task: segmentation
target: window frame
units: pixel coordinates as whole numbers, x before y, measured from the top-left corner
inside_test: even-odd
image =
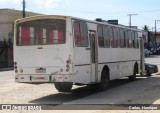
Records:
[[[128,48],[133,48],[132,39],[132,35],[131,30],[128,30],[128,35],[129,43]]]
[[[120,36],[119,34],[120,40],[120,48],[126,48],[125,35],[125,31],[122,27],[121,29],[120,27],[119,32]],[[121,31],[122,31],[122,32],[121,33]]]
[[[109,33],[110,35],[109,30],[109,26],[105,25],[99,25],[101,24],[97,25],[98,41],[98,44],[100,48],[110,48],[110,38]],[[102,41],[101,42],[101,40],[102,40]]]
[[[136,30],[135,35],[135,48],[138,49],[139,49],[139,41],[138,32]]]
[[[113,27],[113,31],[114,41],[114,47],[111,48],[118,48],[119,46],[119,29],[117,27]]]
[[[16,35],[17,39],[16,37],[16,45],[19,46],[33,46],[44,45],[48,45],[65,44],[66,42],[66,35],[67,23],[65,19],[38,19],[36,20],[28,21],[21,23],[17,24],[16,26],[17,30]],[[53,43],[55,42],[49,42],[49,32],[51,29],[51,27],[53,31],[56,28],[58,32],[63,32],[63,40],[64,38],[63,42]],[[28,38],[29,44],[22,44],[23,39],[22,36],[22,28],[28,28],[30,34],[29,34]],[[54,21],[57,26],[52,25],[51,23],[54,23]],[[44,33],[44,29],[46,30],[46,34],[45,34]],[[39,32],[40,28],[43,31]],[[40,36],[35,36],[40,34],[41,36],[41,39]],[[58,39],[60,38],[58,35]],[[43,36],[45,35],[45,38]],[[37,34],[38,32],[39,34]],[[44,42],[45,39],[45,43]],[[62,26],[59,26],[60,25]]]
[[[89,34],[87,22],[78,20],[75,20],[73,23],[73,27],[74,39],[74,43],[76,47],[88,47],[89,45]],[[76,24],[80,25],[79,26],[79,33],[74,32],[76,31],[75,28],[76,30],[75,25]],[[86,30],[83,29],[84,26],[83,25],[84,23]],[[80,39],[76,38],[79,34],[79,38]],[[77,40],[80,40],[80,42],[77,42]],[[87,41],[83,43],[84,40],[85,40]],[[87,43],[84,45],[82,44]],[[82,38],[85,37],[87,38]],[[86,35],[85,33],[86,31]],[[78,44],[79,43],[81,44]]]

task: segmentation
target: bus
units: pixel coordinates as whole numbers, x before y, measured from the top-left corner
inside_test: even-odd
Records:
[[[61,92],[71,91],[73,85],[88,85],[93,86],[98,90],[104,90],[108,88],[111,80],[117,79],[123,77],[128,77],[132,81],[136,79],[136,74],[143,73],[144,69],[143,51],[141,42],[142,38],[142,31],[140,30],[127,27],[120,25],[113,25],[106,22],[101,22],[88,20],[69,16],[57,15],[40,15],[38,16],[34,16],[21,19],[15,21],[14,40],[14,61],[15,81],[19,83],[29,83],[33,84],[52,83],[54,84],[56,89]]]

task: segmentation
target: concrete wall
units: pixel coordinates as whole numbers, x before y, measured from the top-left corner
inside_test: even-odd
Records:
[[[0,9],[0,41],[4,41],[5,39],[8,40],[9,36],[9,34],[13,34],[14,28],[13,30],[14,22],[17,18],[18,19],[22,18],[22,12],[18,10],[8,9]],[[38,14],[30,12],[26,12],[26,17],[29,16],[38,15]]]

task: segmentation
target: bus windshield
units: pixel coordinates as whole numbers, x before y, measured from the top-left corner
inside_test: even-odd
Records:
[[[19,46],[39,45],[54,44],[64,44],[66,40],[66,21],[61,19],[41,19],[39,20],[34,20],[21,23],[17,25],[17,35],[16,44]]]

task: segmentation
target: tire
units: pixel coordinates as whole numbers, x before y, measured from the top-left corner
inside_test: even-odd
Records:
[[[152,76],[151,73],[152,75],[152,70],[148,69],[146,76],[150,76],[148,77]]]
[[[103,91],[109,88],[110,83],[109,76],[109,71],[108,71],[104,69],[103,69],[101,77],[101,82],[102,83],[98,84],[98,89],[101,91]]]
[[[73,84],[72,82],[58,82],[54,83],[56,89],[60,92],[71,92],[71,91]]]
[[[131,81],[135,81],[136,80],[136,76],[137,70],[136,66],[134,66],[133,75],[131,76],[129,76],[129,80]]]
[[[148,77],[153,76],[150,74],[153,74],[149,72],[151,71],[148,70],[146,76],[150,76]]]

